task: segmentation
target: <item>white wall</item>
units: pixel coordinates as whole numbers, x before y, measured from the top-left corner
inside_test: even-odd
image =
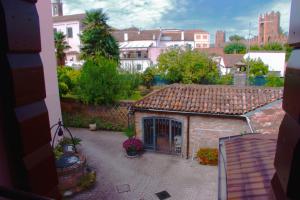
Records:
[[[283,76],[284,76],[285,68],[285,55],[287,55],[283,52],[249,52],[251,53],[247,53],[244,57],[244,59],[248,59],[248,58],[252,59],[256,59],[260,58],[265,64],[269,66],[269,71],[280,71],[280,75]]]
[[[37,8],[39,16],[40,24],[41,42],[42,50],[40,54],[43,63],[45,80],[46,88],[46,97],[45,101],[48,109],[49,114],[50,126],[56,123],[61,117],[61,112],[59,95],[57,78],[56,69],[56,62],[54,46],[54,39],[52,21],[51,9],[51,5],[50,0],[37,1]]]

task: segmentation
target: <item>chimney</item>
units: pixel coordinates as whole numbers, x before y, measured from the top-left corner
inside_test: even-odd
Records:
[[[181,40],[184,41],[185,39],[185,34],[183,30],[181,33]]]
[[[128,40],[128,33],[124,33],[124,41],[127,42]]]

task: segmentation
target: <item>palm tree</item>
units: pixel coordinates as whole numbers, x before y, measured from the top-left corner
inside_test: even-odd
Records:
[[[81,57],[84,59],[98,55],[103,56],[107,58],[113,59],[119,61],[119,49],[118,44],[114,37],[111,34],[112,28],[107,24],[108,16],[104,13],[102,9],[98,9],[96,10],[86,11],[86,17],[83,21],[84,29],[80,37],[82,45],[81,48]]]
[[[65,51],[71,48],[66,41],[66,36],[61,32],[55,32],[54,36],[55,44],[56,53],[57,63],[58,66],[64,66],[65,64],[65,58],[66,56]]]

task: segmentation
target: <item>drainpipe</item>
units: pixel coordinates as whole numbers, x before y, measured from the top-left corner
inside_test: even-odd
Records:
[[[246,120],[252,134],[253,132],[254,134],[254,130],[251,124],[251,121],[248,116],[242,115],[240,116],[246,119],[244,120]]]

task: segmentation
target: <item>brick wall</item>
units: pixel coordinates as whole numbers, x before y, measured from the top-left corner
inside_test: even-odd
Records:
[[[196,152],[198,148],[207,147],[214,148],[218,148],[219,138],[231,136],[238,135],[242,133],[249,133],[250,131],[246,121],[242,119],[232,118],[218,117],[198,116],[194,116],[190,118],[190,154],[191,156],[194,148]]]
[[[246,121],[241,119],[232,118],[228,118],[201,116],[190,116],[190,139],[189,156],[193,155],[193,148],[195,152],[199,148],[203,147],[207,147],[218,148],[219,138],[229,136],[238,135],[245,132],[249,133],[250,131]],[[187,142],[187,125],[188,121],[187,116],[183,115],[170,114],[150,113],[135,112],[135,122],[136,136],[141,139],[143,139],[143,125],[142,120],[146,117],[165,117],[177,120],[183,122],[183,137],[182,156],[186,158]]]

